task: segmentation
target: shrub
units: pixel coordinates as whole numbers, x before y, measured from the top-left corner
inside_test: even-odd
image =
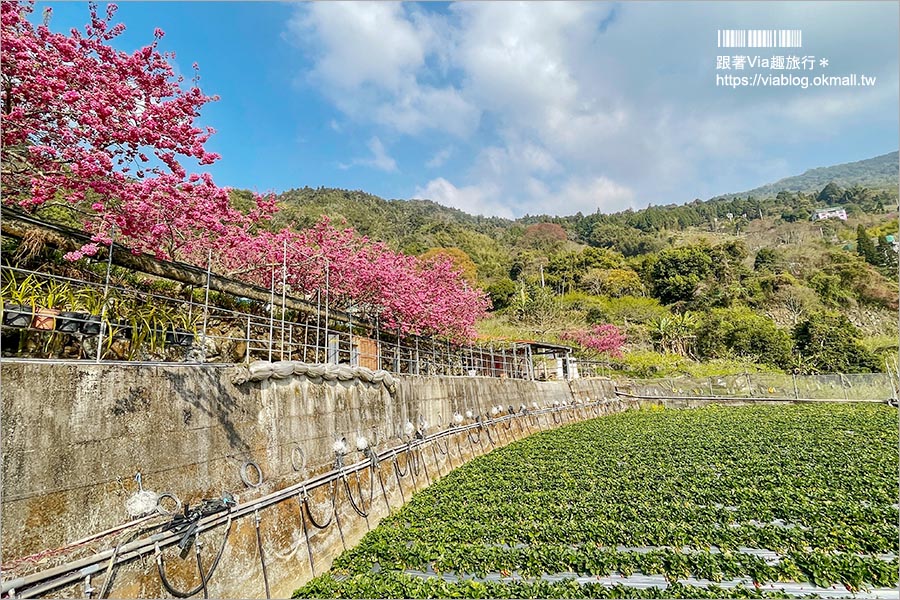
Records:
[[[704,358],[724,358],[734,356],[749,358],[781,368],[789,368],[792,362],[792,338],[786,331],[779,329],[770,318],[756,314],[745,308],[716,309],[707,314],[696,330],[695,348],[698,356]]]
[[[586,319],[590,323],[599,323],[606,322],[618,325],[639,324],[648,323],[670,314],[669,310],[665,307],[655,298],[647,297],[623,296],[619,298],[600,299],[596,306],[588,307]]]
[[[861,343],[859,331],[845,316],[839,314],[817,313],[798,325],[794,331],[795,350],[799,354],[806,371],[826,373],[845,373],[876,372],[881,370],[876,356]]]

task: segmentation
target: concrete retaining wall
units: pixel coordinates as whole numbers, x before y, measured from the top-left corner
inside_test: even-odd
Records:
[[[322,382],[300,377],[237,385],[231,382],[241,367],[66,364],[5,361],[0,366],[3,386],[2,545],[4,580],[33,573],[128,541],[131,530],[112,534],[57,554],[44,553],[129,521],[124,502],[139,489],[133,477],[140,471],[144,490],[174,493],[182,502],[194,502],[230,491],[243,503],[333,468],[333,442],[345,436],[351,449],[362,433],[379,449],[397,446],[405,423],[427,421],[431,432],[447,428],[454,412],[488,415],[492,406],[515,407],[609,398],[601,410],[612,413],[638,404],[616,400],[608,381],[540,382],[485,378],[441,377],[402,377],[393,396],[382,386],[358,382]],[[296,497],[260,511],[260,527],[272,597],[286,597],[312,575]],[[220,564],[208,586],[211,597],[264,597],[264,586],[253,515],[235,521]],[[428,447],[420,454],[425,463],[416,481],[409,475],[398,484],[391,462],[380,466],[388,502],[395,509],[417,489],[473,457],[492,450],[485,437],[475,446],[464,434],[449,437],[447,457]],[[352,545],[389,511],[378,487],[368,519],[356,515],[340,488],[337,503],[341,526],[310,532],[316,573],[324,571],[343,547]],[[111,583],[112,597],[164,597],[152,553],[117,570]],[[172,548],[163,551],[170,581],[182,590],[200,583],[193,554],[182,560]],[[539,421],[523,418],[491,436],[498,446],[557,424],[547,415]],[[264,477],[261,487],[251,489],[241,479],[241,468],[248,459],[258,464]],[[219,546],[221,529],[203,536],[203,563],[208,568]],[[328,515],[331,505],[330,488],[311,493],[314,515]],[[85,596],[83,583],[53,591],[52,596]],[[103,571],[92,579],[93,587],[103,586]],[[360,486],[367,493],[370,477],[364,473]],[[568,419],[595,417],[583,410],[578,415]],[[22,559],[43,552],[40,560]],[[348,459],[359,460],[355,450]]]

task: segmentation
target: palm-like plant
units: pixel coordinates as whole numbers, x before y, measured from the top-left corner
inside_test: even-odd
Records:
[[[694,332],[697,322],[696,317],[690,313],[683,313],[678,315],[664,316],[650,323],[650,335],[655,344],[660,351],[687,356],[690,352],[694,336]]]

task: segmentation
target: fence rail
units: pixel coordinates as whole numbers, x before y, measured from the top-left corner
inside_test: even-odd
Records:
[[[307,300],[309,310],[288,308],[283,292],[272,288],[269,303],[158,279],[144,285],[126,285],[108,272],[103,281],[30,270],[10,265],[1,265],[3,316],[0,332],[3,336],[3,355],[104,361],[207,362],[241,363],[256,360],[295,360],[313,363],[347,364],[391,371],[396,374],[489,376],[528,379],[536,377],[535,367],[527,345],[510,342],[462,345],[441,338],[410,335],[352,318],[326,308],[328,299],[319,293]],[[556,371],[545,367],[537,376],[555,377]]]
[[[643,397],[670,398],[743,398],[764,400],[768,399],[821,400],[859,400],[884,401],[897,398],[897,383],[890,373],[802,375],[758,373],[702,378],[674,378],[619,381],[618,388],[623,392]]]

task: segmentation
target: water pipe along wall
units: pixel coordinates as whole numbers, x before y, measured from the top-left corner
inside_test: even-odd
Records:
[[[161,583],[160,570],[172,590],[221,597],[288,597],[297,586],[329,567],[333,558],[422,488],[465,461],[534,432],[638,405],[639,399],[618,399],[609,380],[535,381],[471,377],[407,377],[369,382],[343,373],[331,381],[317,373],[296,376],[283,364],[280,376],[249,382],[247,368],[234,366],[122,365],[4,361],[0,367],[3,382],[2,553],[4,597],[59,596],[166,597],[173,593]],[[233,494],[237,505],[199,520],[200,562],[206,577],[199,578],[196,544],[182,556],[176,545],[183,536],[144,528],[171,521],[171,515],[129,516],[146,496],[163,495],[162,508],[174,512],[177,501],[195,508],[203,498],[222,498],[225,492]],[[336,469],[336,448],[344,466]]]

